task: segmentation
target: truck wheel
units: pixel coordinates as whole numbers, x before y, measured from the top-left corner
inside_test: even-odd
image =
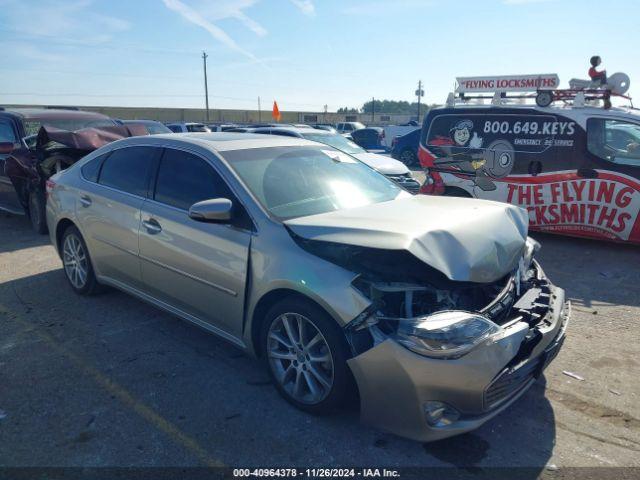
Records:
[[[268,312],[262,325],[260,346],[268,370],[274,384],[281,395],[290,403],[302,410],[316,414],[327,413],[342,404],[354,387],[353,380],[347,362],[349,351],[344,336],[335,322],[329,315],[311,302],[298,298],[286,298],[273,306]]]
[[[406,165],[408,167],[415,165],[417,162],[417,157],[413,150],[409,148],[406,148],[401,152],[399,157],[400,161]]]
[[[535,101],[538,107],[548,107],[553,101],[553,96],[552,92],[548,91],[539,91],[536,96]]]
[[[40,234],[46,234],[48,231],[46,220],[46,205],[43,193],[39,191],[34,191],[29,193],[28,206],[28,212],[33,230]]]

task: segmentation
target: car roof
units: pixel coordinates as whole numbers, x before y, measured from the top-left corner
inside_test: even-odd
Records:
[[[143,124],[163,124],[160,122],[155,120],[143,119],[138,119],[134,120],[128,119],[119,120],[123,123],[128,124],[136,124],[134,123]]]
[[[255,132],[262,131],[286,131],[294,133],[301,135],[309,134],[318,135],[327,135],[325,136],[337,135],[334,133],[329,131],[312,128],[302,127],[262,127],[251,130]]]
[[[173,145],[188,144],[201,146],[207,149],[220,152],[238,150],[273,147],[300,146],[319,146],[316,142],[301,138],[273,135],[227,132],[221,132],[201,133],[191,132],[189,133],[181,133],[161,134],[149,136],[132,137],[117,141],[118,146],[144,144]]]
[[[94,112],[77,110],[46,108],[5,108],[3,112],[13,114],[19,116],[24,120],[38,120],[40,121],[50,119],[111,119],[106,115]]]

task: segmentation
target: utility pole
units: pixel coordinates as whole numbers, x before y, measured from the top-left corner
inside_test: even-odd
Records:
[[[375,123],[375,99],[376,98],[372,97],[372,112],[371,119],[372,123]]]
[[[421,97],[424,96],[424,91],[422,88],[422,84],[421,79],[418,84],[418,88],[415,93],[415,94],[418,98],[418,100],[417,119],[418,123],[420,122],[421,106]]]
[[[323,121],[323,123],[326,123],[326,113],[327,115],[328,106],[326,103],[324,106]]]
[[[261,101],[259,95],[258,98],[258,123],[261,123]]]
[[[206,114],[206,120],[208,123],[209,119],[209,104],[208,93],[207,70],[207,61],[208,55],[203,50],[202,54],[204,71],[204,80],[205,92]]]

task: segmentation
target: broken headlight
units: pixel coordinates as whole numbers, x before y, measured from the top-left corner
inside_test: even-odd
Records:
[[[398,319],[398,327],[396,332],[391,335],[396,341],[412,351],[421,355],[438,358],[457,358],[466,354],[481,342],[501,329],[497,325],[482,315],[463,311],[443,311],[426,316],[413,319]]]

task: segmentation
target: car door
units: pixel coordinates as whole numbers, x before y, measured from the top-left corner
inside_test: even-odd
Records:
[[[115,150],[84,165],[81,174],[86,182],[84,188],[78,191],[76,213],[91,255],[97,274],[134,288],[140,288],[140,265],[138,255],[138,232],[140,225],[140,211],[148,190],[153,167],[162,150],[156,147],[140,146],[130,146]]]
[[[142,209],[142,226],[140,232],[140,252],[143,282],[150,295],[189,315],[191,321],[213,329],[227,338],[241,338],[251,227],[246,222],[246,213],[220,175],[208,160],[194,153],[166,147],[159,164],[152,198],[145,202]],[[191,219],[188,215],[188,208],[196,202],[213,198],[230,198],[234,204],[233,221],[229,223],[205,223]]]
[[[586,236],[591,236],[640,243],[640,122],[631,121],[615,118],[590,118],[587,122],[587,151],[582,153],[578,170],[575,190],[584,183],[582,203],[589,203],[589,215],[585,215]]]
[[[0,154],[0,209],[8,211],[17,214],[24,214],[24,208],[20,202],[14,186],[5,171],[5,166],[6,158],[11,154]],[[0,142],[13,144],[15,148],[20,148],[20,143],[14,123],[9,118],[0,118]]]

